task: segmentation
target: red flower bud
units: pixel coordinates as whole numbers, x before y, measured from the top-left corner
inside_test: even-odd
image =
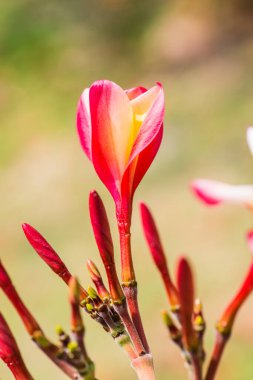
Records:
[[[87,263],[87,267],[92,280],[96,287],[97,291],[99,295],[102,300],[107,299],[109,300],[110,296],[110,295],[105,286],[103,282],[103,280],[100,273],[98,269],[92,260],[88,260]]]
[[[28,224],[24,223],[22,227],[27,239],[31,245],[41,258],[58,276],[62,278],[64,282],[68,285],[70,278],[72,277],[71,274],[59,256],[51,246],[37,230]],[[87,297],[87,292],[81,287],[80,294],[80,299]]]
[[[37,322],[24,304],[13,285],[9,276],[1,262],[0,263],[0,286],[17,311],[23,322],[29,334],[32,336],[35,331],[40,331],[41,329]]]
[[[187,350],[194,351],[197,347],[197,337],[193,328],[192,320],[194,308],[194,287],[193,276],[191,268],[186,258],[182,257],[179,261],[177,271],[177,285],[178,287],[181,311],[182,335],[183,342]]]
[[[91,160],[98,175],[113,196],[116,206],[121,208],[122,203],[126,214],[126,219],[130,219],[132,198],[135,190],[151,164],[159,148],[161,142],[163,131],[164,103],[164,96],[161,84],[157,84],[149,90],[139,87],[125,91],[116,84],[107,80],[103,80],[94,82],[91,87],[85,89],[78,103],[77,118],[77,129],[82,147],[87,157]]]
[[[221,333],[229,334],[230,333],[236,316],[239,310],[249,295],[253,290],[253,264],[251,263],[247,274],[241,286],[236,294],[225,310],[216,326]]]
[[[59,276],[68,284],[71,277],[71,275],[63,262],[55,251],[51,246],[37,230],[28,224],[24,223],[22,227],[27,239],[31,245],[38,254],[47,265]]]
[[[71,327],[72,331],[77,332],[84,332],[84,327],[83,322],[80,311],[80,286],[76,278],[75,277],[71,277],[69,284],[70,291],[69,300],[71,307]]]
[[[114,251],[112,239],[108,220],[106,212],[102,201],[97,192],[94,191],[90,193],[89,202],[89,206],[91,222],[96,242],[106,271],[111,295],[112,299],[116,302],[120,302],[124,299],[124,295],[120,284],[118,278],[115,265],[114,258]]]
[[[178,293],[174,285],[171,280],[167,263],[167,261],[161,242],[157,228],[154,220],[150,211],[147,206],[143,203],[141,203],[140,206],[141,215],[144,233],[148,244],[150,249],[151,254],[155,264],[159,271],[162,277],[167,293],[171,307],[174,310],[178,309],[179,306]]]
[[[0,312],[0,357],[7,365],[13,374],[16,380],[33,380],[33,379],[26,367],[21,356],[20,352],[14,337],[2,314]]]

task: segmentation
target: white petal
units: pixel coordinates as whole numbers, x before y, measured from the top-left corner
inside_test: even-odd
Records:
[[[247,130],[247,142],[250,150],[253,156],[253,127],[249,127]]]
[[[248,206],[253,205],[253,185],[230,185],[222,182],[214,181],[206,179],[196,179],[192,184],[192,189],[197,196],[199,198],[205,203],[209,205],[216,205],[223,202],[246,205]]]

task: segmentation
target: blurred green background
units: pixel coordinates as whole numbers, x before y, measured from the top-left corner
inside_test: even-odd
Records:
[[[0,119],[0,255],[22,296],[48,335],[53,338],[55,325],[60,324],[68,330],[69,313],[66,288],[36,255],[28,245],[21,230],[21,223],[26,221],[35,226],[55,247],[71,270],[85,285],[89,284],[85,263],[87,258],[92,258],[101,266],[89,223],[87,200],[89,191],[94,188],[103,196],[110,216],[115,243],[117,238],[113,203],[79,146],[75,128],[76,104],[83,89],[97,79],[107,78],[115,81],[125,88],[141,85],[149,87],[156,81],[162,81],[166,94],[166,112],[165,135],[161,149],[154,163],[136,193],[133,220],[133,247],[135,264],[139,285],[140,303],[145,327],[152,349],[159,380],[184,380],[186,375],[178,349],[170,342],[160,317],[160,310],[167,307],[167,300],[158,275],[152,264],[141,230],[138,209],[139,200],[147,202],[155,214],[173,273],[179,255],[185,253],[190,258],[195,270],[198,293],[203,302],[208,328],[205,341],[207,352],[211,351],[214,334],[214,323],[244,275],[250,259],[244,236],[252,225],[251,214],[239,208],[227,207],[208,209],[196,201],[189,190],[189,182],[196,177],[208,177],[234,183],[253,183],[252,158],[247,148],[245,136],[246,127],[253,122],[253,9],[251,1],[230,1],[96,0],[90,1],[44,0],[11,0],[0,2]],[[253,331],[252,318],[253,302],[250,298],[240,314],[217,379],[246,380],[253,378]],[[90,355],[96,362],[98,378],[104,380],[129,380],[135,378],[127,359],[108,336],[95,323],[84,316],[87,329],[87,344]],[[14,310],[1,293],[0,307],[14,332],[26,362],[36,380],[66,378],[31,342]],[[7,380],[13,377],[0,362],[0,380]]]

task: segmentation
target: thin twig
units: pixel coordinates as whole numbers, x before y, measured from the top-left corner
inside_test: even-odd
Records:
[[[227,335],[223,334],[218,331],[217,331],[215,343],[210,362],[208,367],[206,377],[205,375],[205,380],[211,380],[215,379],[216,373],[220,363],[222,355],[229,337],[229,335]]]

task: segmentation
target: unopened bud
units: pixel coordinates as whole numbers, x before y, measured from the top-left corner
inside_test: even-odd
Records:
[[[87,267],[92,280],[96,287],[98,293],[101,299],[103,300],[107,299],[108,300],[110,299],[110,295],[105,286],[101,275],[97,267],[93,261],[92,260],[88,260],[87,263]]]

